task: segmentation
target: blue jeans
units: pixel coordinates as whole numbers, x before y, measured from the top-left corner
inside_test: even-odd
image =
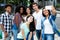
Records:
[[[54,34],[45,34],[44,39],[47,40],[54,40]]]
[[[28,39],[30,32],[27,34],[27,36],[26,40],[28,40]],[[34,35],[33,33],[31,40],[34,40],[33,35]]]
[[[19,40],[25,40],[23,39],[16,39]]]
[[[17,39],[18,30],[13,29],[12,31],[13,33],[14,40],[18,40]]]
[[[41,32],[41,30],[36,30],[36,35],[38,39],[39,40],[40,40]]]

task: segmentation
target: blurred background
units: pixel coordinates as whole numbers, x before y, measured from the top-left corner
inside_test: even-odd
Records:
[[[4,10],[4,7],[6,4],[11,4],[13,6],[12,14],[14,14],[14,11],[17,5],[22,5],[26,7],[26,6],[28,6],[34,2],[36,2],[40,6],[40,8],[43,8],[44,6],[53,5],[56,8],[57,16],[56,16],[57,18],[56,18],[56,21],[55,21],[59,29],[60,29],[60,0],[0,0],[0,14],[2,14],[5,10]],[[56,38],[55,40],[60,40],[60,36],[59,39]],[[13,37],[12,40],[13,40]],[[60,31],[60,30],[59,31]],[[56,36],[57,37],[57,36]]]
[[[30,5],[30,4],[34,2],[38,3],[38,4],[40,7],[41,8],[45,6],[52,5],[54,5],[56,9],[57,15],[56,22],[58,26],[59,30],[60,28],[60,0],[0,0],[0,14],[4,12],[4,6],[7,4],[11,4],[13,7],[12,13],[14,13],[14,11],[17,5],[21,5],[25,6],[25,7]]]

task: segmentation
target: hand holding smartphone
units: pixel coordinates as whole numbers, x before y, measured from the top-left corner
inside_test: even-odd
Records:
[[[45,9],[52,10],[52,6],[50,4],[49,6],[45,6]]]

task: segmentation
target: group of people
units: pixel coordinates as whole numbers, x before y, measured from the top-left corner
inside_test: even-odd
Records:
[[[49,10],[44,7],[43,9],[39,9],[38,4],[36,3],[32,3],[32,4],[32,8],[31,7],[26,7],[26,11],[24,6],[17,6],[14,13],[14,19],[12,19],[13,17],[11,15],[12,6],[10,5],[6,5],[5,8],[5,12],[2,14],[1,15],[0,20],[1,18],[0,25],[2,29],[3,36],[3,40],[11,40],[11,36],[13,32],[13,34],[14,40],[34,40],[34,35],[36,34],[38,40],[54,40],[54,34],[57,33],[60,37],[60,33],[55,22],[56,16],[56,11],[54,7],[52,6],[51,8],[53,9]],[[31,8],[32,9],[33,8],[34,12],[32,12]]]

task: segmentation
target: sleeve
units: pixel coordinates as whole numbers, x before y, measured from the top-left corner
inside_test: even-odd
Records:
[[[5,16],[1,15],[0,20],[0,24],[3,24],[3,17]]]
[[[53,24],[55,33],[59,34],[57,35],[60,36],[60,33],[58,28],[57,27],[56,23],[53,21]]]
[[[20,27],[20,29],[24,29],[24,25],[23,23]]]
[[[44,29],[43,20],[41,20],[41,26],[42,30],[41,31],[42,39],[44,40]]]
[[[41,27],[43,30],[44,25],[43,24],[43,21],[45,20],[41,19]]]
[[[51,20],[52,18],[54,22],[56,18],[56,15],[51,14]]]
[[[19,23],[18,19],[19,21],[19,17],[18,13],[16,13],[14,19],[15,24],[16,22],[17,27],[19,27]]]

